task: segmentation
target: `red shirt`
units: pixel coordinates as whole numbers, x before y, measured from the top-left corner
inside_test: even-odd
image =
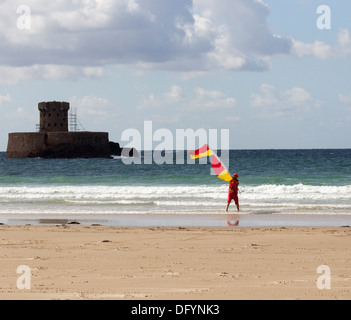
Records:
[[[238,189],[239,181],[236,179],[234,179],[229,182],[229,194],[237,195],[238,193]]]

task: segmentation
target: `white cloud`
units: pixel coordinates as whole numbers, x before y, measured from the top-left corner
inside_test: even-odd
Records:
[[[105,119],[113,117],[117,115],[114,107],[112,103],[106,99],[92,95],[88,95],[81,98],[75,96],[70,99],[71,108],[78,111],[78,114],[83,117],[92,118],[97,119],[97,118],[101,119],[101,118]]]
[[[2,96],[1,94],[0,97],[0,106],[5,103],[7,103],[11,102],[11,98],[9,94]]]
[[[269,68],[268,58],[278,54],[289,54],[291,47],[291,41],[276,35],[272,34],[267,24],[267,18],[270,13],[268,6],[261,1],[255,0],[222,0],[219,6],[218,1],[212,0],[195,0],[195,6],[201,13],[205,17],[213,23],[212,29],[215,28],[217,35],[214,41],[215,47],[208,55],[214,65],[223,69],[230,70],[263,70]]]
[[[343,104],[347,105],[351,105],[351,94],[349,93],[344,93],[346,94],[341,94],[339,95],[339,99]]]
[[[2,116],[5,118],[10,120],[6,124],[10,124],[8,127],[8,131],[10,132],[18,130],[21,131],[25,128],[32,128],[35,132],[35,124],[38,120],[38,115],[31,110],[25,107],[19,107],[17,103],[12,101],[12,99],[5,99],[11,103]],[[3,127],[5,126],[4,122]],[[1,103],[0,106],[1,108]]]
[[[165,93],[164,96],[166,102],[171,103],[176,103],[180,101],[184,98],[183,91],[181,87],[174,85],[170,88],[170,91]]]
[[[144,0],[79,0],[71,1],[65,0],[48,2],[41,0],[30,0],[25,2],[31,9],[31,27],[28,31],[16,29],[16,21],[19,17],[16,11],[17,7],[22,4],[22,0],[3,0],[0,6],[0,27],[2,31],[0,38],[1,48],[0,65],[21,68],[42,65],[59,65],[77,67],[93,66],[98,67],[114,64],[131,64],[161,69],[196,72],[210,70],[217,68],[228,70],[261,70],[269,68],[269,58],[277,54],[290,52],[291,41],[274,35],[269,30],[266,20],[269,14],[269,8],[260,0],[222,0],[220,6],[216,0],[188,0],[166,1]]]
[[[184,97],[183,91],[182,88],[176,85],[172,85],[168,92],[163,93],[161,96],[157,97],[152,93],[147,96],[148,97],[143,97],[137,108],[138,109],[146,109],[162,107],[180,102],[181,102]]]
[[[45,3],[41,1],[26,1],[31,9],[31,30],[18,30],[15,23],[18,18],[16,11],[16,4],[21,5],[19,0],[5,0],[0,5],[0,19],[3,27],[1,39],[5,50],[0,58],[0,62],[12,65],[21,64],[27,65],[40,64],[89,65],[95,66],[109,64],[163,61],[180,54],[184,54],[182,43],[184,36],[184,31],[179,28],[179,24],[193,24],[193,17],[189,10],[191,6],[191,0],[181,0],[170,2],[156,2],[152,0],[97,0],[93,1],[85,0],[70,1],[66,0]]]
[[[343,94],[339,94],[338,99],[339,97],[339,101],[345,105],[349,111],[350,109],[351,111],[351,93],[347,93]]]
[[[313,56],[322,59],[328,59],[332,54],[332,48],[328,45],[323,42],[319,41],[315,41],[314,43],[310,44],[306,44],[302,42],[294,40],[293,41],[293,50],[292,48],[293,53],[297,55],[299,57],[309,56]]]
[[[292,53],[300,57],[308,56],[312,56],[320,59],[341,58],[351,55],[351,40],[350,31],[347,29],[340,29],[338,33],[336,45],[333,47],[321,41],[316,41],[310,44],[307,44],[296,40],[292,40],[293,45],[292,49]]]
[[[166,93],[161,94],[158,96],[152,93],[145,97],[143,97],[137,109],[148,109],[164,107],[181,110],[183,112],[190,111],[212,111],[220,109],[231,109],[237,107],[237,101],[233,98],[220,91],[212,90],[206,90],[202,88],[196,88],[193,90],[194,96],[185,96],[182,88],[174,84]]]
[[[235,98],[229,97],[224,93],[219,91],[211,90],[213,91],[208,91],[202,88],[198,88],[194,89],[196,97],[184,105],[185,108],[190,111],[192,110],[199,111],[214,111],[220,109],[231,109],[237,107],[237,102]]]
[[[284,116],[289,117],[298,118],[307,112],[315,108],[318,108],[322,106],[323,102],[313,98],[309,92],[302,88],[295,87],[285,91],[279,91],[274,86],[267,84],[262,84],[260,87],[260,92],[251,94],[251,106],[255,107],[259,112],[259,116],[270,118],[271,117],[280,117]]]
[[[101,78],[104,74],[103,68],[97,67],[79,67],[63,65],[43,65],[37,64],[30,66],[0,66],[0,85],[6,85],[10,86],[17,85],[21,81],[30,79],[33,80],[76,80],[83,77],[86,78]]]
[[[156,98],[154,94],[150,94],[146,97],[144,96],[141,101],[137,107],[138,110],[143,109],[156,108],[160,107],[162,102],[161,99],[157,98]]]

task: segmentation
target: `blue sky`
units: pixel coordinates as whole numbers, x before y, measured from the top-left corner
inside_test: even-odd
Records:
[[[132,128],[143,131],[144,121],[152,121],[154,129],[165,128],[175,133],[175,129],[230,129],[230,148],[246,149],[285,148],[351,148],[351,2],[347,0],[330,1],[304,0],[88,0],[45,2],[41,0],[3,0],[0,6],[0,108],[1,115],[0,150],[6,151],[8,132],[35,131],[35,125],[39,122],[38,101],[68,101],[77,111],[80,122],[88,131],[108,131],[112,141],[119,141],[124,130]],[[331,13],[331,29],[318,29],[317,24],[317,8],[322,5],[329,6]],[[30,16],[26,11],[18,10],[21,5],[30,10]]]

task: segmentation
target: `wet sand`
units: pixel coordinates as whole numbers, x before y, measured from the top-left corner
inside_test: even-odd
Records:
[[[235,214],[179,214],[175,213],[151,214],[116,214],[106,215],[100,214],[92,215],[52,215],[48,214],[42,215],[27,214],[19,215],[2,215],[0,221],[7,225],[44,225],[67,224],[77,222],[84,225],[100,224],[106,226],[129,227],[226,227],[228,219],[232,223],[239,221],[239,227],[285,227],[308,226],[330,227],[339,226],[351,226],[351,215],[339,214],[298,214],[276,213],[269,211],[260,211],[258,212]]]

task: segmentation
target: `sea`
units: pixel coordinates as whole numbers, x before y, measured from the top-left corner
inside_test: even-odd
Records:
[[[5,153],[0,153],[0,222],[3,217],[22,215],[52,218],[113,216],[124,215],[219,215],[224,214],[228,195],[228,183],[221,180],[211,173],[211,164],[210,159],[205,163],[190,160],[188,152],[180,151],[166,151],[168,163],[158,164],[163,161],[155,161],[151,164],[143,164],[146,153],[142,153],[140,163],[126,164],[126,160],[118,156],[108,159],[7,159]],[[239,174],[239,196],[241,215],[252,214],[344,215],[351,217],[351,149],[315,149],[311,150],[229,150],[229,172]],[[183,164],[176,164],[179,153],[184,157]],[[230,213],[235,213],[235,204],[230,207]]]

